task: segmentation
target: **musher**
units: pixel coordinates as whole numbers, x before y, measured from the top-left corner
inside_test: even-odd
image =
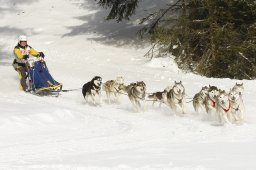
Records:
[[[27,44],[27,37],[24,35],[20,35],[18,39],[18,43],[15,47],[13,53],[14,51],[15,58],[12,65],[13,65],[14,69],[18,72],[20,80],[20,84],[21,90],[25,91],[29,91],[28,86],[26,82],[27,74],[27,61],[30,55],[36,57],[40,57],[44,58],[44,54],[43,52],[39,52]]]

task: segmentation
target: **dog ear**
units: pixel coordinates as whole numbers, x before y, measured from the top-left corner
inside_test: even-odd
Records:
[[[242,81],[241,86],[243,86],[243,82]]]

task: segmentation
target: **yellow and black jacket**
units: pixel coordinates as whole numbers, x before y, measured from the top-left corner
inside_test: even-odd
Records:
[[[14,51],[13,50],[15,57],[16,63],[23,64],[25,63],[24,56],[31,55],[37,57],[40,55],[39,52],[32,48],[31,46],[27,45],[23,47],[18,44],[19,45],[15,46]]]

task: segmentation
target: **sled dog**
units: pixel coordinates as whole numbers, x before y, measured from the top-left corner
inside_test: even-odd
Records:
[[[164,90],[164,92],[169,92],[173,87],[173,85],[171,85],[167,86]]]
[[[140,81],[136,83],[131,83],[130,85],[126,86],[126,88],[125,89],[131,102],[132,103],[134,108],[136,112],[140,111],[141,109],[144,110],[145,105],[144,101],[145,103],[146,88],[146,84],[142,81]]]
[[[167,92],[167,103],[171,108],[172,109],[176,112],[174,113],[178,113],[178,106],[183,114],[184,114],[186,109],[185,106],[186,108],[185,103],[186,105],[185,96],[185,89],[181,81],[180,82],[176,82],[175,80],[175,83],[172,88],[172,89],[168,91],[170,92]]]
[[[153,100],[152,106],[153,105],[154,105],[155,102],[160,102],[159,106],[160,108],[162,103],[166,103],[167,99],[166,101],[167,92],[165,91],[161,91],[163,92],[156,92],[149,95],[148,94],[148,98]]]
[[[204,104],[204,100],[205,102],[206,97],[208,94],[209,87],[205,86],[201,88],[200,92],[199,92],[196,94],[195,95],[193,98],[193,106],[196,112],[200,111],[199,110],[199,109],[203,109],[203,110],[205,109]]]
[[[229,99],[231,107],[231,114],[232,114],[235,121],[237,121],[234,123],[243,123],[244,119],[244,109],[245,111],[242,99],[239,94],[239,92],[234,89],[229,92]]]
[[[223,125],[226,124],[231,124],[232,120],[231,109],[231,105],[229,99],[229,94],[227,93],[223,90],[221,90],[217,98],[216,109],[217,119],[219,123]]]
[[[119,96],[120,98],[119,90],[120,92],[119,88],[122,83],[123,85],[124,80],[122,76],[119,76],[115,79],[117,80],[109,80],[103,84],[103,90],[105,90],[108,101],[109,104],[112,96],[113,97],[114,101],[119,102]]]
[[[212,116],[215,116],[216,110],[216,104],[217,98],[219,95],[219,89],[215,86],[210,86],[209,84],[209,88],[208,93],[205,99],[204,103],[206,111],[210,116],[210,118],[215,118]]]
[[[164,90],[164,91],[152,93],[153,94],[148,95],[148,98],[153,100],[152,106],[153,105],[154,105],[155,102],[160,102],[159,107],[161,107],[161,104],[164,103],[168,105],[167,102],[167,93],[171,90],[173,86],[171,85],[172,86],[167,86]]]
[[[92,80],[83,85],[82,90],[83,97],[85,98],[86,102],[89,102],[89,98],[90,96],[91,100],[94,105],[99,104],[101,104],[101,92],[102,78],[99,76],[95,76]],[[97,100],[99,101],[96,101]]]
[[[118,88],[120,92],[123,92],[128,94],[128,90],[129,92],[131,88],[137,84],[135,83],[131,83],[128,85],[120,84],[119,88]]]
[[[243,83],[240,84],[236,83],[232,89],[232,91],[235,91],[239,93],[240,97],[241,97],[244,91]]]

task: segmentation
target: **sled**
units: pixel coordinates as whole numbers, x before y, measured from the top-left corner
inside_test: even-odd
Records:
[[[43,96],[49,95],[58,96],[62,89],[62,84],[54,80],[50,73],[44,60],[41,59],[37,60],[33,60],[33,59],[28,61],[28,67],[27,65],[28,75],[27,73],[28,78],[29,90],[32,94]]]

